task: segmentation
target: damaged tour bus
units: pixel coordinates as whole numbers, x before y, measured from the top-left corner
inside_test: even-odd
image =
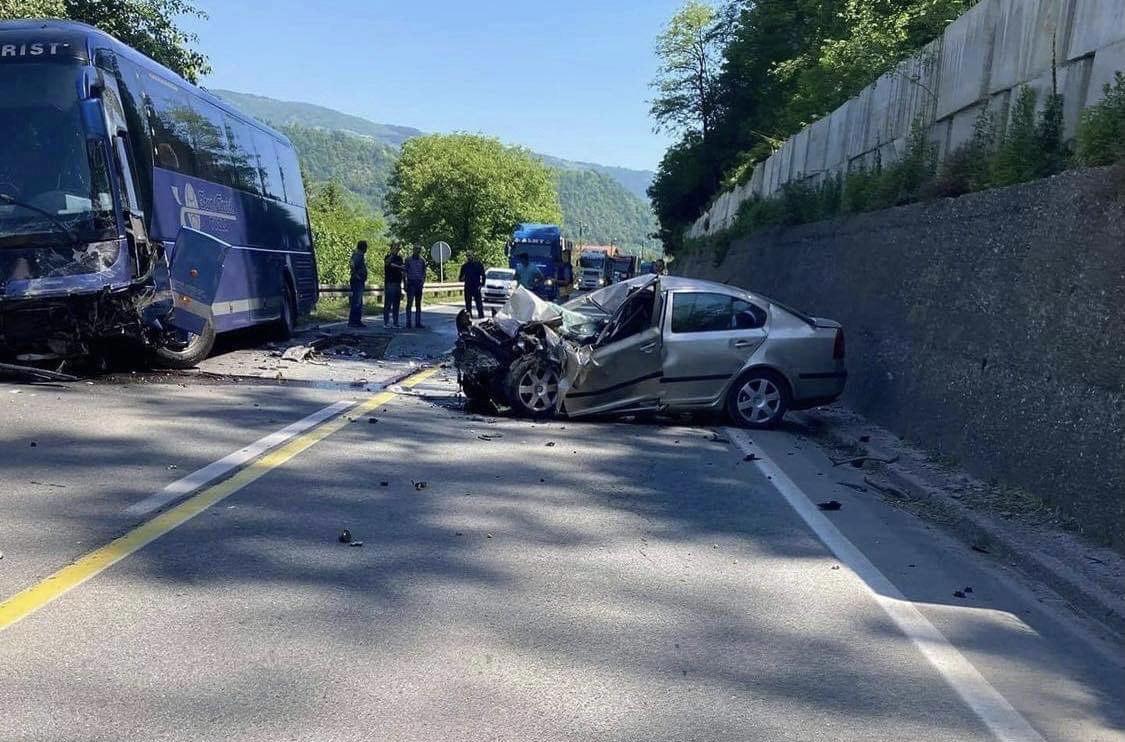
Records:
[[[186,368],[208,356],[217,332],[268,323],[288,335],[299,315],[310,310],[317,300],[317,278],[304,192],[296,154],[286,137],[260,124],[115,39],[87,25],[61,21],[0,21],[0,359],[32,364],[59,363],[78,357],[95,356],[112,341],[126,340],[147,348],[161,365]]]

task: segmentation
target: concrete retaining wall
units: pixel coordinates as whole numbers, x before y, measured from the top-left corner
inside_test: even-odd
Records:
[[[940,455],[951,457],[981,478],[1025,488],[1078,519],[1088,533],[1125,549],[1125,203],[1121,199],[1125,173],[1103,170],[1073,172],[1040,182],[766,233],[733,243],[720,266],[707,255],[677,260],[676,273],[736,283],[817,315],[840,320],[846,328],[850,377],[845,402],[869,418]]]
[[[941,37],[879,79],[833,113],[796,134],[766,161],[758,165],[748,186],[721,195],[712,206],[688,231],[689,237],[700,237],[730,227],[743,200],[772,195],[789,182],[817,181],[829,174],[842,173],[873,164],[877,150],[886,164],[901,155],[915,123],[926,126],[942,157],[971,138],[975,121],[984,104],[1006,116],[1014,91],[1024,84],[1038,91],[1041,102],[1052,88],[1052,62],[1057,64],[1058,89],[1065,97],[1066,136],[1074,136],[1082,108],[1100,102],[1104,85],[1113,79],[1114,72],[1125,69],[1125,0],[982,0],[950,25]]]

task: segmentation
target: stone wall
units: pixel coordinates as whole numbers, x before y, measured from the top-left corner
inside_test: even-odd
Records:
[[[720,266],[709,256],[684,257],[675,263],[676,273],[732,282],[846,325],[850,377],[845,402],[878,423],[940,455],[949,456],[980,477],[1027,489],[1075,517],[1090,534],[1125,548],[1125,204],[1125,174],[1114,169],[1074,172],[1030,184],[788,229],[772,230],[732,244]]]
[[[1105,83],[1111,82],[1115,71],[1125,70],[1125,0],[982,0],[948,27],[941,37],[879,79],[833,113],[799,132],[757,168],[747,184],[722,194],[688,231],[690,237],[700,237],[729,227],[743,202],[754,196],[770,196],[788,182],[815,181],[875,163],[877,151],[885,164],[901,156],[915,122],[923,123],[942,156],[970,139],[976,119],[984,105],[1006,118],[1017,89],[1025,84],[1038,92],[1041,102],[1052,89],[1052,68],[1056,66],[1058,89],[1064,97],[1066,135],[1074,136],[1082,109],[1101,100]]]

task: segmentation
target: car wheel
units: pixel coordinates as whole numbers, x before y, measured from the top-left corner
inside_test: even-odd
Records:
[[[776,427],[781,421],[790,406],[790,396],[787,383],[777,373],[764,369],[748,371],[734,383],[728,395],[727,408],[729,414],[736,424],[746,428],[765,429]]]
[[[514,411],[521,416],[533,418],[548,418],[555,414],[559,403],[561,374],[558,368],[535,357],[524,357],[512,363],[508,376],[508,399]]]
[[[184,369],[193,368],[208,357],[214,347],[215,333],[212,323],[208,322],[200,335],[178,330],[166,333],[154,350],[156,363],[163,367],[173,369]]]

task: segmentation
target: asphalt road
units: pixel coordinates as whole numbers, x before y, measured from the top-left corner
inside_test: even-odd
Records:
[[[1064,611],[1003,568],[887,503],[837,484],[846,477],[794,428],[748,436],[710,424],[541,423],[473,417],[456,408],[449,371],[380,393],[396,370],[388,365],[369,391],[261,383],[103,383],[31,388],[1,384],[0,602],[33,587],[26,614],[0,630],[0,740],[232,739],[503,740],[1125,740],[1125,673],[1121,655],[1087,635]],[[311,423],[232,478],[168,502],[153,498],[173,482],[327,407],[356,398],[372,407]],[[120,536],[138,533],[152,543],[118,547],[113,566],[81,559]],[[75,560],[84,573],[43,581]],[[344,546],[336,540],[344,527],[364,546]],[[841,510],[823,513],[812,504],[834,498]]]

